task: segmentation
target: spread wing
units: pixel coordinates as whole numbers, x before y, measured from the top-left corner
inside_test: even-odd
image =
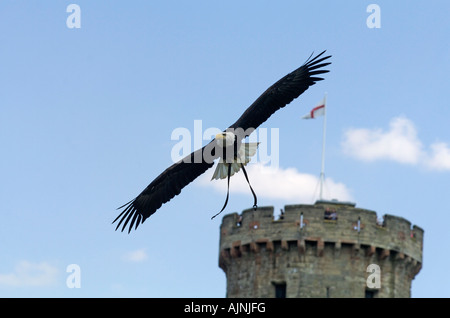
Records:
[[[255,129],[268,119],[271,115],[291,102],[318,81],[324,80],[320,77],[316,76],[330,71],[320,69],[332,63],[328,62],[322,63],[332,56],[327,56],[320,58],[326,51],[324,51],[311,59],[310,58],[300,67],[282,78],[266,90],[242,115],[234,124],[229,127],[235,129],[242,128],[245,134],[242,138],[249,136],[248,129],[253,128]]]
[[[119,208],[123,210],[113,223],[119,220],[116,230],[122,225],[122,232],[129,223],[128,234],[135,225],[135,229],[164,204],[180,193],[182,189],[207,170],[213,166],[213,161],[216,157],[214,151],[215,139],[209,144],[185,157],[185,158],[169,167],[154,180],[134,199]],[[325,51],[312,58],[308,59],[302,66],[285,76],[270,87],[256,100],[230,128],[242,128],[246,133],[246,137],[249,128],[256,128],[268,119],[272,114],[292,101],[322,78],[315,76],[328,72],[328,70],[319,69],[332,63],[321,63],[331,56],[321,57]]]
[[[131,221],[128,232],[128,234],[135,225],[135,229],[164,204],[180,193],[182,189],[211,167],[213,166],[214,152],[210,147],[214,144],[212,142],[187,156],[178,162],[172,165],[163,172],[155,179],[134,199],[117,209],[125,208],[116,219],[111,223],[114,223],[120,219],[115,230],[117,230],[123,222],[122,231],[126,228],[127,224]],[[205,150],[209,150],[211,155],[208,159]]]

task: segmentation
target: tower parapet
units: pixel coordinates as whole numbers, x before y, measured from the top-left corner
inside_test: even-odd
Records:
[[[259,207],[255,212],[252,208],[239,213],[224,215],[220,230],[220,242],[219,265],[227,275],[227,297],[271,297],[283,295],[290,297],[362,297],[366,296],[387,297],[410,297],[411,281],[422,267],[423,230],[401,217],[385,214],[382,221],[377,219],[376,212],[355,207],[355,203],[331,201],[319,201],[312,205],[287,205],[279,219],[275,220],[273,215],[274,207]],[[366,270],[371,263],[380,267],[380,288],[368,288],[367,280],[370,273]]]

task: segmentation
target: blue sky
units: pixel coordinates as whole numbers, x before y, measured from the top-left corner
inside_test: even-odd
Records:
[[[0,139],[2,154],[0,161],[2,220],[0,224],[0,297],[225,297],[225,275],[218,266],[219,217],[211,221],[210,217],[221,209],[226,194],[223,184],[208,183],[213,169],[186,188],[131,235],[115,232],[111,222],[117,215],[116,208],[134,197],[171,163],[171,150],[178,141],[170,139],[174,129],[183,127],[193,131],[194,120],[202,120],[202,127],[227,128],[271,84],[303,63],[311,53],[326,50],[334,56],[325,81],[320,82],[260,127],[279,132],[279,175],[292,176],[294,192],[277,191],[279,180],[272,180],[277,174],[256,162],[248,168],[260,205],[273,205],[278,209],[287,204],[315,202],[312,187],[320,173],[322,120],[300,120],[328,91],[326,170],[328,196],[355,201],[358,207],[401,216],[425,229],[423,268],[412,284],[412,297],[449,297],[449,267],[450,215],[447,203],[450,175],[450,140],[448,96],[450,63],[448,1],[422,1],[412,4],[405,1],[313,1],[226,1],[153,2],[145,1],[24,1],[0,0]],[[240,212],[254,203],[241,175],[231,180],[232,193],[225,213]],[[81,28],[68,28],[66,7],[73,2],[81,7]],[[81,270],[81,288],[66,287],[66,267],[76,263]],[[368,28],[366,7],[375,2],[381,9],[381,28]],[[264,173],[267,177],[257,177],[258,168]]]

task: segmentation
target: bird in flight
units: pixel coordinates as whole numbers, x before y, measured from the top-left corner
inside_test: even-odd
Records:
[[[151,182],[137,197],[117,209],[124,209],[112,223],[118,222],[116,230],[122,225],[122,232],[129,223],[128,234],[133,228],[137,229],[140,224],[153,214],[164,204],[180,193],[182,189],[214,165],[214,160],[220,158],[212,179],[228,179],[228,189],[225,203],[221,211],[212,217],[213,218],[224,210],[228,202],[230,177],[237,172],[242,169],[254,198],[253,208],[257,209],[257,197],[250,184],[245,166],[256,152],[259,143],[243,143],[242,140],[248,136],[278,110],[284,107],[298,97],[311,86],[324,79],[316,76],[330,71],[322,69],[332,62],[325,61],[332,56],[323,56],[326,51],[324,51],[314,57],[310,56],[304,64],[279,80],[271,86],[252,104],[246,110],[239,119],[222,133],[217,134],[213,140],[202,148],[195,151],[169,167]]]

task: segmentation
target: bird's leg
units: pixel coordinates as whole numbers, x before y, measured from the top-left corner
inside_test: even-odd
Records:
[[[228,163],[228,168],[227,185],[227,194],[225,202],[223,207],[220,212],[211,217],[211,221],[213,219],[223,211],[227,205],[227,204],[229,197],[229,188],[231,173],[231,165],[232,164]]]
[[[254,198],[254,202],[253,209],[256,210],[257,208],[257,197],[255,193],[250,184],[247,173],[243,164],[241,162],[241,167],[243,171],[245,177],[247,181]]]

